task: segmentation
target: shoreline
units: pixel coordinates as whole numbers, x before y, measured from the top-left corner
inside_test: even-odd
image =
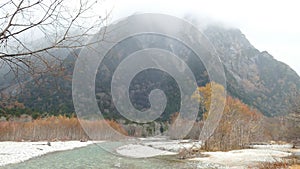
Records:
[[[259,148],[245,149],[233,150],[225,152],[224,151],[208,152],[201,151],[201,157],[196,157],[186,158],[185,160],[192,162],[200,162],[204,164],[222,166],[230,168],[243,168],[254,167],[257,165],[264,163],[272,163],[276,162],[285,161],[285,157],[286,158],[290,157],[293,153],[298,152],[300,153],[300,149],[291,149],[286,145],[276,145],[272,146],[260,146]],[[190,148],[196,145],[196,148],[199,144],[199,142],[185,142],[177,140],[141,140],[141,142],[128,144],[117,148],[116,152],[121,155],[134,158],[143,158],[159,156],[166,155],[178,155],[181,148]]]
[[[278,149],[270,149],[270,147],[261,147],[258,149],[246,149],[234,150],[226,152],[201,152],[202,157],[187,158],[186,161],[195,162],[199,162],[212,165],[218,165],[232,167],[244,168],[265,162],[269,162],[280,161],[286,157],[290,156],[293,153],[300,153],[300,149],[287,149],[283,146]],[[51,153],[70,150],[85,147],[89,145],[100,143],[105,141],[89,141],[85,142],[75,141],[63,141],[51,142],[51,146],[47,146],[47,141],[31,142],[18,142],[9,141],[5,142],[0,142],[0,168],[7,165],[19,163]],[[190,140],[176,140],[158,139],[154,140],[148,139],[141,139],[138,141],[123,145],[115,149],[119,155],[134,158],[146,158],[150,157],[174,155],[178,154],[179,150],[184,147],[187,148],[191,148],[196,145],[198,146],[200,142],[193,142]]]
[[[146,158],[160,156],[173,155],[177,155],[177,153],[163,150],[160,150],[160,149],[147,146],[138,144],[129,144],[117,148],[116,151],[118,154],[124,156],[134,158]]]
[[[77,148],[85,147],[92,144],[103,142],[104,141],[89,141],[85,142],[75,141],[63,141],[51,142],[51,146],[47,145],[47,141],[29,142],[21,142],[7,141],[5,142],[0,142],[0,167],[6,166],[6,165],[19,163],[44,155],[54,152],[56,152],[70,150]]]

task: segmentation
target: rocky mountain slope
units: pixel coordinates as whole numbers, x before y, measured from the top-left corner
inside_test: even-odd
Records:
[[[226,29],[218,27],[208,27],[205,31],[205,33],[215,47],[218,52],[226,70],[227,83],[230,94],[237,97],[246,103],[258,109],[265,114],[270,116],[284,114],[294,107],[295,99],[300,95],[299,91],[300,89],[300,79],[296,72],[287,65],[274,59],[269,53],[265,51],[261,52],[254,47],[238,29]]]
[[[268,116],[284,115],[290,112],[294,105],[295,100],[300,94],[300,78],[290,67],[283,63],[276,60],[266,51],[261,52],[252,46],[240,30],[215,26],[209,26],[203,31],[211,42],[219,54],[225,70],[227,81],[227,89],[229,94],[240,99],[247,104],[259,110],[264,114]],[[195,75],[198,85],[202,86],[209,82],[209,79],[202,63],[197,57],[178,41],[159,36],[145,36],[132,37],[120,44],[108,54],[99,67],[96,80],[96,84],[102,84],[96,86],[96,95],[99,102],[99,106],[106,117],[112,118],[116,118],[120,117],[112,102],[110,91],[110,84],[113,73],[120,62],[129,54],[133,52],[144,48],[155,47],[166,49],[180,56],[189,66]],[[27,83],[24,89],[17,99],[28,107],[39,111],[43,111],[59,113],[69,113],[75,111],[72,105],[71,86],[72,73],[75,60],[74,56],[70,54],[65,60],[61,72],[44,74],[34,81]],[[168,74],[158,70],[148,70],[140,73],[133,79],[130,88],[130,96],[134,106],[138,109],[143,110],[149,108],[148,94],[152,89],[159,88],[164,90],[168,99],[168,103],[163,118],[179,110],[180,96],[179,89],[175,81]]]

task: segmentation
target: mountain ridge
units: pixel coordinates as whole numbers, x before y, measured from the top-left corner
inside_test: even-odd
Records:
[[[214,25],[206,27],[203,32],[213,45],[218,53],[223,64],[227,80],[227,89],[230,95],[240,99],[245,103],[261,111],[264,115],[271,116],[275,116],[287,114],[293,107],[293,103],[295,99],[299,98],[300,84],[300,78],[298,74],[286,64],[277,60],[265,50],[261,52],[253,46],[239,29],[233,28],[225,28]],[[27,83],[24,91],[18,96],[17,100],[23,103],[28,107],[36,110],[47,111],[59,111],[56,113],[66,113],[75,112],[72,105],[71,88],[71,77],[75,60],[75,57],[70,54],[65,60],[63,67],[66,69],[60,74],[64,75],[60,78],[50,74],[44,74],[39,80],[43,85],[36,86],[35,82]],[[175,52],[179,53],[186,50],[176,42],[154,36],[149,38],[139,37],[129,40],[129,44],[124,44],[116,48],[116,52],[111,54],[105,62],[104,69],[99,68],[100,74],[97,82],[105,82],[102,88],[96,89],[96,95],[99,102],[99,106],[102,111],[112,115],[107,116],[111,118],[118,117],[107,89],[109,89],[109,79],[112,75],[114,69],[122,60],[123,55],[132,52],[132,49],[137,50],[147,47],[155,46],[162,47],[170,51],[172,50],[165,44],[170,43],[177,48]],[[176,87],[169,83],[172,81],[166,74],[159,72],[147,72],[154,79],[149,81],[143,78],[141,74],[133,84],[132,91],[136,91],[139,95],[132,95],[133,102],[137,101],[135,106],[141,109],[145,109],[149,107],[149,102],[147,98],[150,88],[143,88],[137,84],[142,81],[150,86],[160,87],[169,91],[169,97],[177,101],[171,102],[178,104],[178,93],[175,91]],[[198,85],[204,85],[209,82],[206,72],[202,63],[195,62],[192,56],[188,56],[185,61],[196,70],[199,77],[198,81]],[[174,113],[179,107],[167,107],[168,114]],[[70,80],[65,80],[66,76]],[[112,56],[117,54],[119,57]],[[157,79],[164,80],[166,81],[160,81]]]

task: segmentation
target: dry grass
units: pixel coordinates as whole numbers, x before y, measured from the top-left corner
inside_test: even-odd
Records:
[[[296,164],[291,166],[290,167],[289,169],[300,169],[300,164]]]
[[[73,117],[69,118],[65,116],[53,116],[47,118],[34,120],[26,122],[12,121],[4,121],[0,122],[0,141],[23,141],[21,140],[29,141],[52,140],[74,140],[87,139],[100,140],[112,138],[113,135],[118,135],[115,133],[121,133],[127,135],[126,131],[123,129],[121,125],[114,121],[106,120],[100,120],[94,121],[82,120],[79,122],[78,118]],[[106,125],[104,124],[108,124],[118,132],[114,133],[109,133]],[[81,125],[82,123],[85,129],[84,131]],[[86,131],[88,134],[87,136]]]
[[[297,160],[295,159],[287,159],[287,160],[272,162],[270,162],[262,163],[258,165],[258,169],[300,169],[300,167],[299,162],[297,165]]]

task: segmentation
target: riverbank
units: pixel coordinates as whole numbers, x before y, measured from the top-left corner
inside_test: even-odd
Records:
[[[76,148],[84,147],[94,143],[99,143],[100,141],[95,142],[91,141],[84,142],[76,141],[65,141],[63,142],[60,141],[56,142],[51,142],[50,145],[45,142],[0,142],[0,166],[2,166],[15,163],[19,163],[30,159],[36,157],[47,154],[48,153],[60,151],[70,150]]]
[[[202,163],[209,164],[213,164],[227,168],[239,168],[237,169],[252,167],[256,166],[262,163],[270,163],[284,161],[289,157],[295,153],[300,152],[300,149],[292,149],[287,145],[275,145],[273,146],[261,146],[256,149],[248,149],[236,150],[225,152],[201,152],[199,157],[186,159],[186,160],[196,162],[198,161]],[[135,144],[124,145],[116,149],[116,152],[121,155],[130,157],[139,158],[151,157],[165,155],[175,155],[179,153],[180,149],[193,149],[194,147],[198,148],[201,143],[187,140],[144,140],[146,139],[140,141]]]
[[[266,162],[277,162],[286,158],[293,154],[299,154],[300,149],[290,149],[285,146],[276,146],[277,150],[273,149],[260,147],[259,149],[248,149],[236,150],[225,152],[200,152],[201,155],[195,158],[188,158],[181,161],[194,164],[199,164],[199,166],[219,166],[216,168],[245,168]],[[75,141],[68,141],[64,142],[51,142],[51,146],[47,145],[47,142],[0,142],[0,166],[14,163],[18,163],[52,152],[70,150],[75,148],[84,147],[94,143],[100,143],[101,141],[92,142],[92,141],[85,142]],[[176,155],[182,148],[187,149],[198,148],[201,142],[189,140],[170,140],[166,138],[157,138],[153,139],[139,139],[126,143],[115,149],[117,153],[124,156],[134,158],[143,158],[159,156]],[[171,156],[171,158],[176,158],[178,157]],[[113,158],[118,156],[108,158]]]
[[[189,160],[195,161],[199,161],[208,163],[212,163],[219,164],[226,167],[231,168],[241,169],[244,168],[253,167],[261,163],[268,163],[279,162],[284,161],[284,157],[285,158],[292,155],[292,153],[277,150],[267,149],[243,149],[241,150],[236,150],[225,152],[202,152],[202,154],[206,157],[194,158],[193,158]]]

